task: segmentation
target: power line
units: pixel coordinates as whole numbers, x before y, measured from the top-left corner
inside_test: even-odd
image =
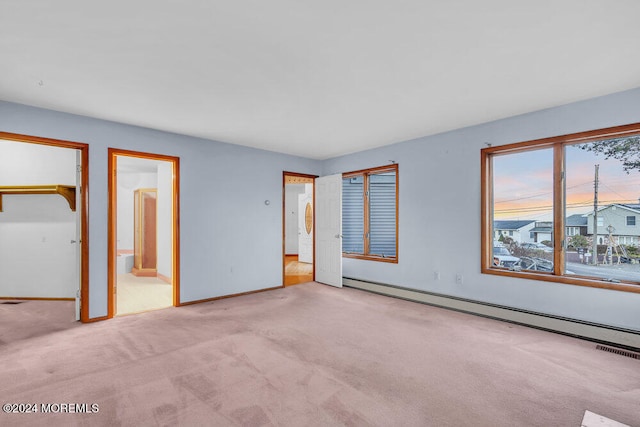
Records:
[[[553,191],[549,191],[551,192],[540,193],[529,196],[522,197],[518,198],[503,200],[498,201],[493,204],[495,204],[504,203],[512,201],[516,201],[530,199],[546,195],[550,195],[553,194]],[[578,184],[571,186],[565,188],[567,189],[571,189],[586,185],[590,185],[592,183],[590,182],[583,182],[585,183]]]
[[[509,199],[500,200],[493,203],[498,204],[530,199],[547,195],[552,195],[554,191],[549,191],[547,192],[537,193],[532,195],[520,197]],[[625,183],[624,187],[629,187],[630,190],[640,185],[640,180],[632,180],[622,178],[618,179],[610,179],[604,182],[613,183],[623,182]],[[589,181],[565,187],[565,190],[568,190],[588,185],[590,186],[593,185],[593,181]],[[612,192],[624,198],[624,196],[603,182],[601,178],[599,180],[600,185],[604,185]],[[615,186],[619,188],[621,186]],[[633,201],[636,202],[635,198]]]
[[[607,188],[612,192],[620,196],[621,197],[626,197],[624,196],[604,183],[605,182],[600,181],[600,185],[601,185]]]
[[[553,207],[553,205],[539,205],[537,206],[531,206],[527,207],[517,208],[495,209],[494,212],[502,213],[515,212],[526,212],[530,211],[532,212],[546,210],[551,210]],[[565,207],[574,208],[584,207],[588,207],[592,206],[592,201],[584,201],[582,202],[577,202],[565,204]],[[600,201],[600,203],[605,204],[623,204],[636,202],[636,200],[627,200],[616,200]]]

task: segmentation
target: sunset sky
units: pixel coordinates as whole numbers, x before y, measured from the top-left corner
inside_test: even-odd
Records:
[[[503,219],[536,220],[540,221],[552,219],[552,168],[552,149],[540,150],[494,157],[494,219]],[[593,211],[594,187],[594,165],[599,164],[599,189],[598,194],[599,206],[614,203],[639,203],[640,193],[640,172],[632,171],[628,174],[623,170],[620,160],[605,160],[604,156],[583,150],[577,146],[568,146],[566,160],[567,181],[566,185],[567,215],[588,213]]]

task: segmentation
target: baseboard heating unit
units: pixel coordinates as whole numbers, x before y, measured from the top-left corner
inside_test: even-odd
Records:
[[[601,343],[612,345],[637,351],[640,350],[640,331],[636,331],[565,318],[502,306],[417,290],[345,277],[343,281],[343,286],[368,291],[374,293],[426,304],[495,319],[563,334]]]

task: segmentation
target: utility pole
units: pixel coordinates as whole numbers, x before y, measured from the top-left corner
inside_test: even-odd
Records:
[[[597,244],[598,232],[597,226],[598,220],[598,187],[599,181],[598,177],[599,165],[595,165],[594,193],[594,221],[593,225],[594,229],[593,236],[593,265],[597,265],[598,257],[597,251],[598,243]]]

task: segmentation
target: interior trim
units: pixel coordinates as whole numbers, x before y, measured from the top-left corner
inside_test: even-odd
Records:
[[[221,296],[203,299],[190,301],[179,304],[182,306],[191,305],[203,303],[215,301],[223,299],[232,298],[242,296],[269,291],[281,289],[285,286],[276,286],[278,287],[273,287],[261,289],[239,293]]]
[[[33,136],[4,132],[0,132],[0,139],[25,143],[31,143],[64,148],[79,150],[81,159],[81,180],[79,192],[81,199],[80,225],[81,231],[80,250],[81,255],[80,276],[80,299],[81,303],[80,312],[80,318],[81,322],[85,323],[93,321],[89,316],[89,205],[88,197],[89,193],[89,145],[85,143],[76,142]]]
[[[392,263],[398,264],[399,254],[399,188],[399,165],[394,162],[393,164],[348,172],[342,174],[343,179],[353,177],[362,176],[364,181],[363,187],[364,209],[363,227],[364,231],[363,252],[344,252],[343,248],[342,256],[346,258],[350,258],[373,261]],[[395,255],[391,257],[386,257],[375,254],[370,254],[370,217],[369,184],[369,176],[386,172],[395,172]]]
[[[182,305],[180,301],[180,208],[179,204],[180,196],[180,157],[112,148],[108,148],[108,225],[107,248],[107,293],[108,297],[106,318],[113,318],[116,314],[116,296],[114,290],[117,278],[116,273],[117,246],[116,242],[117,220],[117,157],[121,156],[162,161],[171,163],[173,167],[172,200],[173,211],[172,254],[173,306],[177,307]]]
[[[282,262],[282,287],[285,288],[285,280],[286,274],[285,267],[285,258],[290,254],[286,254],[286,246],[285,242],[286,238],[286,205],[285,201],[286,197],[286,185],[294,183],[309,183],[313,185],[312,198],[312,215],[313,243],[312,247],[313,267],[312,266],[313,272],[312,280],[315,280],[316,267],[315,250],[316,235],[315,220],[316,207],[315,192],[315,179],[319,176],[308,174],[284,171],[283,170],[282,193]],[[300,254],[291,254],[295,256]]]
[[[564,270],[566,250],[562,248],[565,237],[565,197],[562,179],[564,172],[564,162],[563,148],[568,145],[636,135],[640,132],[640,122],[626,125],[612,127],[504,145],[490,146],[480,150],[481,170],[481,273],[583,286],[627,292],[640,293],[640,287],[637,282],[624,281],[616,282],[609,282],[600,278],[566,274]],[[543,149],[554,149],[553,162],[553,203],[554,269],[553,273],[544,273],[532,271],[513,271],[493,266],[493,196],[493,184],[494,180],[491,160],[494,155],[526,152]]]

